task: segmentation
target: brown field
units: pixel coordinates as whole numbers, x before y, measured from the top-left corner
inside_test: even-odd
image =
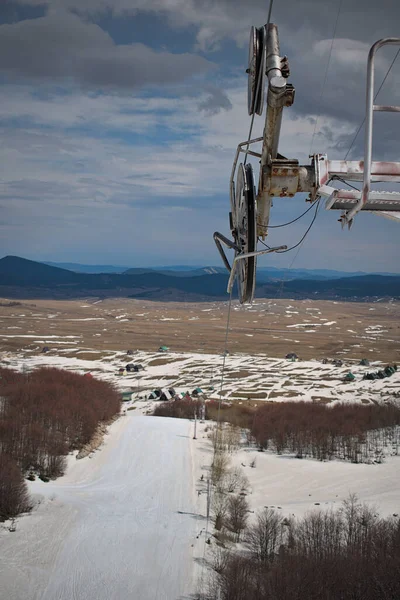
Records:
[[[154,351],[164,344],[174,352],[195,352],[221,354],[224,348],[228,306],[226,302],[200,303],[163,303],[125,299],[59,301],[51,300],[20,301],[19,305],[7,306],[7,299],[0,300],[0,351],[30,350],[34,353],[40,352],[45,345],[55,352],[71,349],[70,355],[88,360],[102,358],[111,350],[133,350]],[[230,353],[264,354],[270,357],[283,357],[290,351],[296,352],[301,359],[326,358],[358,359],[363,356],[373,360],[395,362],[400,360],[400,302],[353,303],[305,300],[301,301],[281,300],[257,300],[253,306],[241,307],[235,302],[232,307],[228,347]],[[241,377],[240,373],[227,373],[230,378]],[[160,356],[159,365],[163,364],[164,357]]]

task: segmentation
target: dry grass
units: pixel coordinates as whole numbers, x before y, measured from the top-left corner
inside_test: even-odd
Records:
[[[23,349],[38,351],[46,344],[57,353],[61,348],[93,348],[104,353],[117,350],[137,349],[156,352],[161,345],[168,345],[172,351],[187,352],[197,351],[220,355],[224,345],[228,303],[160,303],[122,298],[105,300],[97,303],[92,300],[39,300],[24,302],[17,306],[9,306],[7,298],[0,302],[0,350],[16,351]],[[349,303],[324,301],[258,300],[251,311],[234,303],[231,317],[228,347],[230,354],[237,352],[252,354],[265,353],[270,357],[284,357],[288,352],[295,351],[301,359],[343,357],[342,351],[349,348],[345,358],[359,361],[361,357],[388,362],[400,362],[400,330],[396,323],[400,322],[400,303]],[[312,336],[299,328],[288,328],[288,325],[303,323],[307,320],[321,323]],[[389,333],[382,335],[376,335],[366,332],[366,327],[379,325]],[[28,334],[36,336],[31,338],[4,337],[4,335]],[[288,306],[299,313],[287,316]],[[316,315],[310,308],[318,308],[321,314]],[[240,379],[240,375],[234,372],[228,375]],[[45,339],[49,335],[61,337]],[[283,360],[282,369],[287,366]],[[161,320],[166,318],[179,320]]]
[[[184,360],[180,358],[175,358],[171,357],[172,358],[158,358],[153,360],[148,363],[148,366],[161,366],[176,362],[180,362],[180,361]]]

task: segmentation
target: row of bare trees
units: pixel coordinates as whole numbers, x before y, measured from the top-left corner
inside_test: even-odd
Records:
[[[184,399],[168,402],[162,402],[157,405],[153,413],[156,416],[190,419],[194,418],[195,413],[198,417],[201,413],[201,409],[204,403],[203,401],[183,398]]]
[[[398,454],[400,445],[400,408],[394,404],[376,405],[337,404],[332,406],[301,402],[287,402],[285,403],[269,403],[257,409],[251,425],[251,432],[260,449],[271,449],[278,454],[289,453],[295,454],[298,458],[311,457],[319,460],[342,459],[354,462],[381,462],[385,453]]]
[[[372,404],[367,405],[338,403],[333,406],[306,402],[270,402],[256,408],[244,405],[221,403],[220,410],[221,420],[249,431],[249,440],[255,441],[260,450],[268,449],[279,454],[291,453],[300,458],[310,457],[320,460],[329,460],[335,458],[355,462],[381,462],[387,454],[400,454],[400,408],[398,403]],[[206,405],[207,418],[216,418],[218,413],[218,403],[209,401]]]
[[[338,511],[310,512],[300,519],[282,517],[277,511],[267,508],[260,512],[242,532],[242,538],[245,548],[240,551],[230,550],[226,542],[215,547],[211,562],[212,573],[206,586],[201,592],[199,597],[209,600],[303,600],[392,600],[400,597],[400,520],[397,516],[382,519],[373,507],[360,503],[355,495],[350,495]],[[228,531],[232,529],[229,519],[226,526]]]
[[[85,376],[53,368],[42,368],[30,373],[19,373],[9,369],[1,368],[0,373],[0,478],[2,482],[0,489],[0,520],[21,512],[20,506],[26,505],[23,476],[30,472],[32,477],[36,474],[43,478],[57,477],[65,471],[65,455],[72,450],[79,449],[92,438],[100,422],[109,420],[120,410],[120,395],[110,384]]]

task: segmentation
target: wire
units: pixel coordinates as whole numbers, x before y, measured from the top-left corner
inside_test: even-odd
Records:
[[[287,226],[297,221],[303,217],[305,215],[313,208],[313,204],[311,204],[311,206],[306,209],[303,213],[291,221],[288,222],[283,224],[277,225],[268,225],[266,229],[275,228],[279,228]]]
[[[322,87],[321,92],[318,103],[318,112],[316,120],[315,119],[314,129],[310,146],[309,154],[311,155],[313,145],[317,127],[318,121],[321,114],[322,97],[323,97],[325,87],[327,80],[328,73],[332,55],[333,47],[336,35],[337,27],[341,10],[343,0],[340,0],[339,6],[334,27],[330,50],[327,64],[326,68]]]
[[[387,72],[379,88],[374,97],[374,102],[375,102],[388,76],[397,58],[400,53],[400,47],[397,51],[395,56],[390,66],[389,67]],[[359,134],[365,122],[366,118],[365,116],[364,118],[356,132],[356,133],[346,154],[344,158],[344,160],[346,160]]]
[[[301,245],[302,243],[305,239],[312,227],[316,219],[319,210],[320,204],[320,199],[319,201],[318,199],[313,218],[309,226],[304,234],[300,240],[296,244],[289,248],[285,250],[281,250],[276,252],[276,254],[287,253]]]
[[[227,322],[225,334],[225,339],[223,357],[223,361],[221,377],[219,395],[218,407],[217,420],[217,427],[219,427],[220,417],[220,410],[222,398],[224,375],[226,359],[227,351],[228,338],[230,319],[231,314],[232,294],[232,288],[230,294],[228,308]]]
[[[337,180],[352,188],[357,191],[360,191],[360,189],[349,183],[339,176],[336,175],[332,177],[332,180]]]

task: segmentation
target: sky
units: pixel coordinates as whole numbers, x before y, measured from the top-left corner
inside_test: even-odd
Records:
[[[34,260],[139,266],[184,264],[193,265],[222,265],[211,235],[217,230],[229,236],[229,180],[236,146],[247,138],[250,124],[247,108],[247,61],[250,26],[262,26],[267,20],[268,0],[0,0],[0,257],[13,254]],[[366,61],[370,45],[382,37],[400,36],[400,2],[392,0],[274,0],[272,19],[279,27],[281,53],[288,56],[296,92],[294,105],[284,111],[279,152],[309,165],[309,152],[327,153],[330,159],[343,159],[364,116]],[[368,213],[358,215],[351,230],[340,229],[339,212],[322,209],[299,252],[260,257],[259,266],[374,271],[400,273],[400,224]],[[399,160],[400,118],[394,114],[379,114],[375,117],[374,160]],[[302,194],[291,200],[275,198],[270,223],[276,225],[292,220],[307,208]],[[290,227],[273,230],[267,241],[273,245],[293,245],[301,238],[312,218],[312,211]],[[379,94],[379,103],[400,104],[400,55]],[[395,46],[383,49],[377,56],[377,84],[381,82],[396,53]],[[357,160],[363,158],[363,128],[348,157]],[[261,136],[266,112],[255,120],[253,136]]]

